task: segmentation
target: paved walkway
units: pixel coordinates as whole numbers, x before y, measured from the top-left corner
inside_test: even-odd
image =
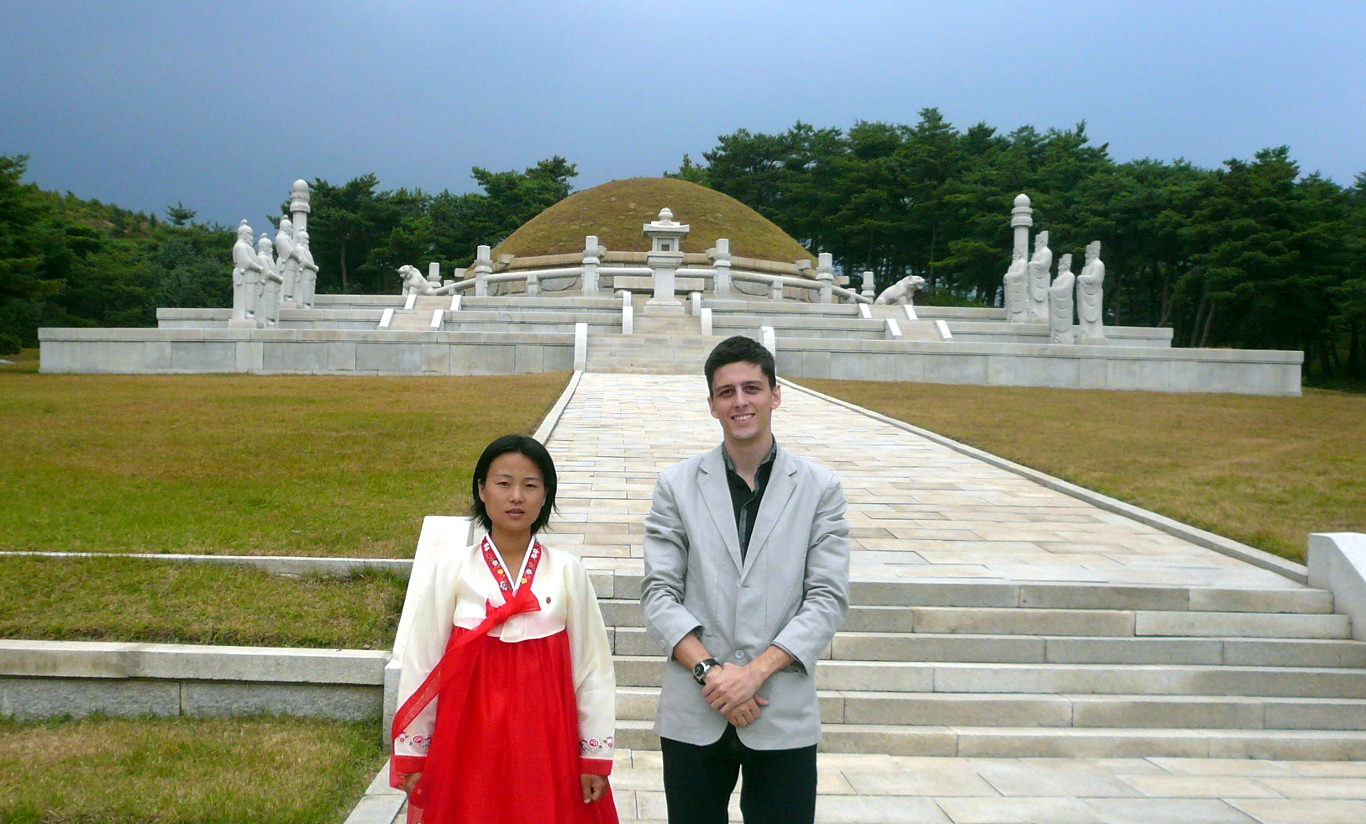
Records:
[[[1079,501],[931,441],[790,387],[773,422],[782,445],[840,472],[847,490],[854,580],[1031,581],[1284,588],[1296,586],[1287,579]],[[1156,758],[1096,759],[916,758],[881,755],[821,754],[820,822],[936,822],[940,824],[1199,824],[1366,823],[1366,763]],[[549,440],[560,473],[559,516],[549,541],[576,549],[591,566],[637,571],[640,567],[642,524],[658,469],[718,443],[720,428],[707,412],[703,377],[587,373]],[[662,821],[665,816],[658,751],[620,751],[613,783],[623,821]]]
[[[774,417],[774,432],[783,446],[837,471],[845,484],[851,530],[851,574],[855,580],[996,580],[1282,588],[1295,585],[1282,577],[1083,502],[886,423],[790,387]],[[549,440],[560,473],[559,512],[547,541],[576,549],[592,566],[639,570],[643,521],[658,470],[720,442],[720,427],[707,411],[703,377],[586,373]]]

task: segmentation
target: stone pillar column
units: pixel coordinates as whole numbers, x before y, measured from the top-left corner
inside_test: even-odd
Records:
[[[1033,224],[1031,202],[1029,197],[1022,193],[1015,198],[1012,211],[1011,226],[1013,230],[1013,241],[1012,260],[1029,260],[1029,231]]]
[[[477,249],[476,259],[473,266],[475,281],[475,289],[474,293],[476,297],[486,297],[488,293],[487,277],[492,273],[490,247],[486,245],[479,245]]]
[[[713,248],[709,250],[709,257],[711,258],[714,271],[713,288],[714,295],[718,298],[726,299],[730,297],[732,288],[729,240],[725,238],[719,238]]]
[[[832,302],[833,296],[832,290],[834,281],[833,258],[831,253],[820,253],[818,257],[818,263],[816,271],[816,278],[821,284],[819,302],[827,304]]]
[[[309,186],[305,180],[299,179],[292,184],[290,203],[291,220],[296,234],[300,231],[307,231],[307,221],[308,215],[311,211]]]
[[[652,297],[646,302],[644,309],[646,315],[684,315],[683,306],[675,294],[676,271],[683,259],[683,252],[650,252],[647,256],[647,264],[653,271],[654,292]]]
[[[870,270],[865,270],[862,274],[862,281],[861,292],[862,296],[872,302],[876,297],[874,286],[874,273]]]

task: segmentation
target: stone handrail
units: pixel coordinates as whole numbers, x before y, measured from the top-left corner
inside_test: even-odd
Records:
[[[869,299],[856,291],[800,276],[774,274],[741,269],[729,272],[730,281],[764,284],[774,291],[779,284],[783,289],[792,288],[822,293],[828,288],[831,298],[851,303],[871,303]],[[588,267],[582,265],[540,269],[523,269],[483,275],[482,282],[486,285],[525,282],[532,279],[536,280],[584,277]],[[598,278],[620,276],[651,276],[655,271],[647,266],[596,266]],[[718,278],[716,268],[688,266],[676,270],[676,276],[714,281]],[[453,295],[477,289],[481,279],[476,276],[442,286],[439,293]]]

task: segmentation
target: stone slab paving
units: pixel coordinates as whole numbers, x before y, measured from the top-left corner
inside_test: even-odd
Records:
[[[878,420],[788,386],[774,418],[774,431],[781,444],[838,472],[845,483],[851,532],[851,576],[859,581],[1023,581],[1284,589],[1297,586],[1286,578],[1097,507]],[[640,572],[643,523],[658,470],[719,443],[720,428],[707,411],[703,377],[585,373],[549,440],[560,474],[559,513],[547,542],[579,553],[591,567]]]
[[[1031,758],[1027,759],[903,757],[882,755],[820,754],[817,821],[832,824],[1194,824],[1363,824],[1366,814],[1366,763],[1159,758],[1078,759]],[[660,752],[639,750],[618,752],[612,781],[622,822],[663,822],[665,818]],[[730,821],[740,822],[737,795],[732,804]]]

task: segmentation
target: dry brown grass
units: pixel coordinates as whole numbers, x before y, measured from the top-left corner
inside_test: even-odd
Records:
[[[149,720],[93,719],[22,724],[0,720],[0,820],[9,824],[94,824],[332,824],[343,819],[384,759],[373,724],[278,718],[194,720],[181,718]]]
[[[411,557],[423,515],[465,511],[471,471],[482,446],[501,433],[533,430],[565,386],[566,373],[456,378],[40,375],[0,373],[0,490],[0,550],[158,552],[376,557]]]
[[[1303,561],[1309,531],[1366,531],[1366,396],[1310,389],[1301,398],[1096,391],[816,380],[801,383],[1100,492],[1297,561]]]

